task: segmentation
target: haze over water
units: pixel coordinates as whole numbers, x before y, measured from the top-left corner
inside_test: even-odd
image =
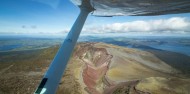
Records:
[[[95,35],[81,35],[80,39],[79,37],[79,42],[103,42],[115,44],[121,46],[123,46],[133,48],[137,48],[142,50],[145,49],[152,49],[165,50],[180,53],[190,56],[190,38],[188,37],[167,36],[114,36],[106,37]],[[21,49],[27,50],[44,48],[56,45],[60,45],[60,43],[62,43],[64,39],[64,36],[57,36],[53,37],[43,36],[38,36],[22,35],[18,36],[14,35],[10,36],[11,35],[7,35],[5,36],[1,36],[0,41],[0,51],[23,50]]]

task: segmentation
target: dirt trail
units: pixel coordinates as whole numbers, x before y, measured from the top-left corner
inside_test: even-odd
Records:
[[[7,71],[8,70],[15,65],[11,65],[9,66],[8,67],[3,69],[0,71],[0,75]]]

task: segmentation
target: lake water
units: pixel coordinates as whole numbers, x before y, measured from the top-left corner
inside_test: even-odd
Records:
[[[144,49],[149,49],[153,48],[170,51],[185,54],[190,56],[190,37],[146,37],[148,36],[140,37],[118,37],[120,36],[114,37],[105,37],[87,36],[83,36],[78,40],[81,42],[87,41],[88,42],[102,42],[114,44],[121,46],[129,47],[133,48]],[[22,36],[15,37],[17,36],[12,37],[8,36],[3,36],[5,37],[0,37],[0,51],[8,51],[21,48],[22,49],[35,49],[57,45],[61,44],[63,40],[63,38],[50,38],[44,37],[46,38],[40,37],[20,37]]]

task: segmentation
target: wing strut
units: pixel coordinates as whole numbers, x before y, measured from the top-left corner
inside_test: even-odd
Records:
[[[45,75],[42,80],[39,86],[35,92],[35,94],[55,94],[58,87],[61,79],[63,75],[65,69],[68,61],[69,61],[71,55],[77,41],[83,26],[87,17],[90,12],[94,10],[91,6],[89,0],[83,0],[82,5],[79,6],[81,11],[77,19],[73,25],[69,33],[64,41],[62,45],[58,51]]]

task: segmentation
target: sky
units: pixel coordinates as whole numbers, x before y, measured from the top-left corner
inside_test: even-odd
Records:
[[[78,7],[73,4],[70,0],[0,0],[0,35],[7,34],[15,34],[22,35],[20,34],[43,35],[47,34],[52,35],[58,35],[67,34],[72,26],[78,15],[80,11]],[[118,34],[141,35],[190,35],[190,12],[185,14],[174,14],[170,15],[152,16],[130,16],[108,17],[97,17],[89,15],[82,30],[82,34]]]

